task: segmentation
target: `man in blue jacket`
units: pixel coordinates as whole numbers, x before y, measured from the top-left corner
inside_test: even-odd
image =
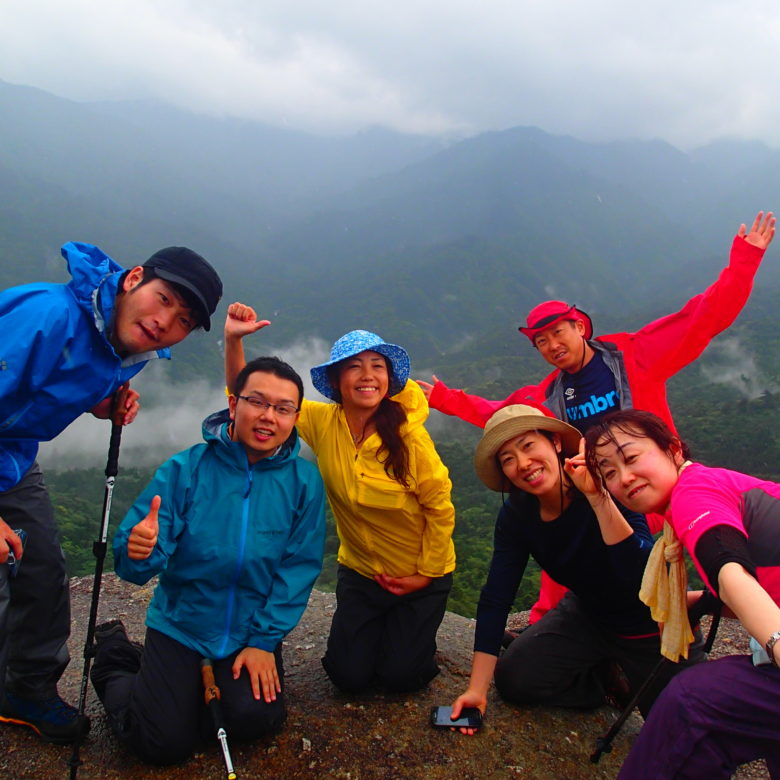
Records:
[[[138,411],[138,395],[127,383],[152,358],[170,358],[169,347],[185,338],[196,327],[210,328],[210,319],[223,292],[219,276],[203,257],[185,247],[169,247],[156,252],[144,265],[125,270],[94,245],[70,242],[61,248],[72,278],[68,284],[36,283],[8,289],[0,293],[0,504],[0,721],[31,727],[45,739],[55,742],[70,742],[88,728],[89,721],[59,697],[56,686],[69,660],[66,643],[71,629],[68,581],[51,505],[36,459],[38,443],[52,439],[86,410],[102,418],[112,417],[112,396],[122,387],[121,402],[113,415],[118,422],[129,424]],[[11,551],[18,561],[12,572],[6,562]],[[27,536],[26,548],[15,531],[21,529]]]
[[[163,464],[122,522],[113,542],[116,572],[122,578],[142,585],[158,573],[160,578],[147,613],[144,651],[130,642],[120,621],[111,621],[96,630],[97,651],[91,679],[119,738],[145,761],[158,764],[177,763],[189,757],[210,732],[200,679],[201,660],[211,658],[229,736],[247,740],[279,728],[285,719],[281,642],[299,621],[322,563],[325,530],[323,482],[315,465],[298,456],[299,444],[295,426],[303,394],[302,380],[290,366],[277,358],[263,357],[250,362],[238,376],[229,399],[229,409],[209,416],[202,425],[205,442],[178,454]]]

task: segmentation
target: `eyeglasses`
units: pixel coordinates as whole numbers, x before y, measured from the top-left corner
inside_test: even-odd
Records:
[[[244,400],[257,410],[264,410],[273,409],[276,414],[281,417],[285,417],[293,415],[301,410],[290,404],[272,404],[260,397],[254,396],[248,396],[238,395],[237,398]]]

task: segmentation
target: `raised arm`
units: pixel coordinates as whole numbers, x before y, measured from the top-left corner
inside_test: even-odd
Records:
[[[269,320],[257,320],[256,312],[252,307],[235,301],[228,308],[224,331],[225,375],[226,387],[231,388],[236,378],[246,363],[243,346],[243,338],[271,324]]]
[[[581,438],[579,451],[576,456],[565,459],[564,469],[580,492],[584,494],[595,514],[598,521],[604,543],[609,546],[615,545],[631,536],[635,531],[621,513],[610,495],[602,486],[597,484],[587,467],[585,455],[585,439]]]
[[[745,239],[748,243],[765,251],[774,238],[776,225],[776,219],[772,212],[768,212],[765,217],[762,211],[759,211],[751,227],[750,232],[747,232],[745,224],[740,225],[737,235]]]
[[[645,370],[662,380],[667,379],[698,358],[713,338],[731,325],[744,307],[752,290],[753,281],[766,249],[772,241],[775,231],[775,218],[772,213],[759,212],[748,233],[745,225],[741,225],[732,245],[728,266],[722,270],[717,280],[704,292],[689,300],[681,310],[650,323],[632,335],[637,363]]]
[[[483,428],[492,415],[498,410],[508,405],[527,402],[529,399],[539,403],[545,402],[544,390],[556,375],[557,371],[550,374],[540,385],[530,385],[519,388],[503,400],[491,400],[448,387],[434,376],[435,385],[417,380],[429,402],[430,407],[446,414],[458,417],[463,420]]]

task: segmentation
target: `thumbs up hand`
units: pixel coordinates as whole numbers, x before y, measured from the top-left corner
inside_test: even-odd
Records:
[[[145,560],[150,556],[156,544],[159,530],[158,513],[161,502],[160,495],[155,495],[151,500],[149,513],[137,524],[132,529],[128,539],[128,557],[133,560]]]

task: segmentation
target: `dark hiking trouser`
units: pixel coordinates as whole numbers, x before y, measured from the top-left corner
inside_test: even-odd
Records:
[[[14,530],[21,528],[27,532],[28,539],[16,577],[9,577],[8,565],[0,565],[0,692],[3,688],[21,697],[38,700],[56,695],[57,684],[69,661],[67,642],[70,631],[70,610],[69,585],[52,506],[38,464],[34,464],[17,486],[0,494],[0,517]]]
[[[770,775],[775,780],[780,780],[780,669],[769,665],[754,667],[750,656],[728,656],[687,669],[673,679],[659,697],[624,763],[619,776],[620,780],[641,780],[645,778],[675,778],[679,780],[714,780],[730,778],[740,764],[762,758],[766,759]]]
[[[148,763],[164,765],[185,761],[202,743],[214,740],[216,730],[205,703],[201,672],[201,655],[162,633],[149,627],[143,651],[121,636],[111,636],[98,646],[91,675],[92,682],[107,712],[112,728],[123,743]],[[238,680],[233,680],[232,665],[240,650],[225,658],[213,661],[215,680],[221,692],[221,707],[229,740],[247,740],[280,729],[286,717],[284,693],[277,693],[277,699],[270,703],[254,699],[247,671],[243,668]],[[278,676],[284,691],[281,643],[275,651]]]
[[[323,665],[332,682],[344,692],[357,693],[377,684],[388,691],[406,692],[420,689],[438,674],[439,668],[434,659],[436,648],[436,634],[444,615],[448,595],[452,585],[452,573],[435,579],[425,588],[400,596],[390,593],[372,580],[340,564],[336,591],[337,608],[333,618]]]
[[[513,640],[498,661],[495,673],[495,684],[502,697],[517,704],[544,704],[581,709],[592,709],[605,703],[605,667],[614,662],[623,670],[632,692],[638,689],[660,661],[660,640],[658,635],[642,638],[624,638],[597,626],[584,609],[576,596],[570,591],[557,606]],[[688,664],[665,664],[649,689],[645,691],[638,704],[643,716],[647,714],[656,698],[672,676],[691,663],[697,663],[705,659],[700,634],[696,643],[690,647]]]

